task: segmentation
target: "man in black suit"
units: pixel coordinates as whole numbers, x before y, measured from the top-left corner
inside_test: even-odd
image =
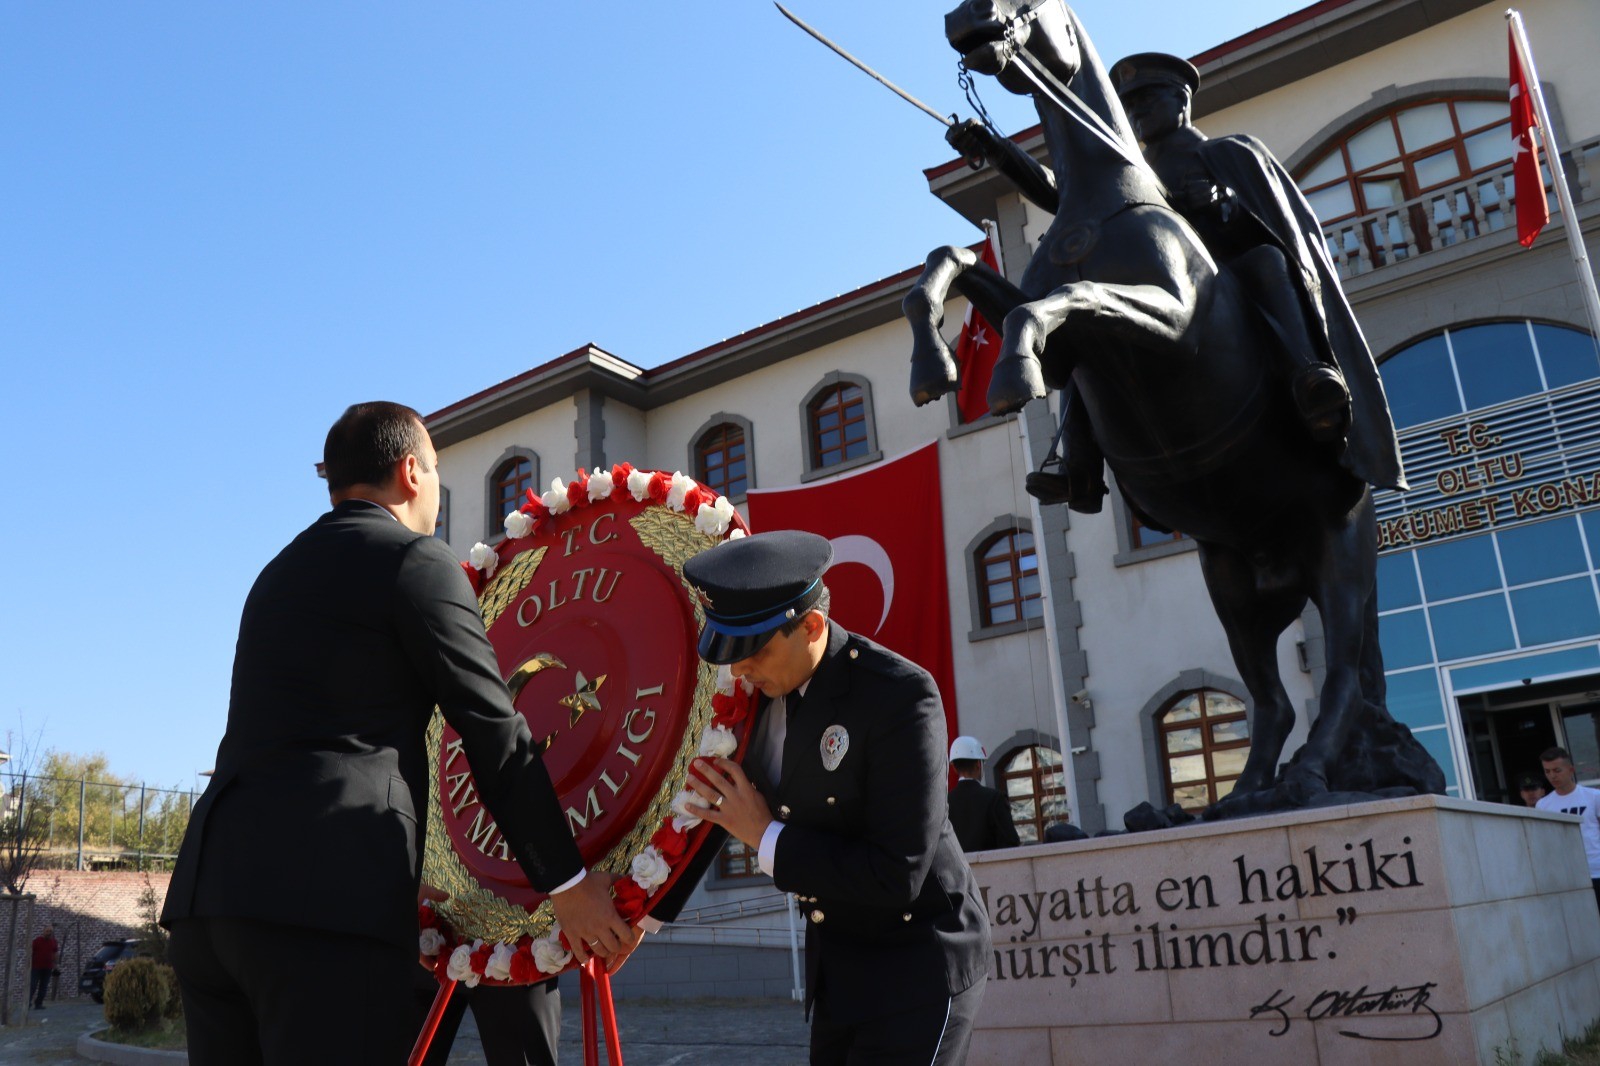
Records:
[[[963,850],[967,853],[1019,846],[1020,840],[1005,797],[999,791],[981,784],[982,765],[987,753],[975,737],[959,736],[951,743],[949,763],[959,779],[948,795],[948,816]]]
[[[409,991],[417,957],[422,825],[430,779],[424,732],[435,704],[462,738],[478,789],[529,881],[551,895],[557,918],[582,959],[592,949],[618,965],[637,937],[614,911],[607,877],[586,872],[528,728],[511,704],[469,584],[448,546],[432,536],[440,502],[437,456],[419,415],[401,404],[371,403],[350,407],[328,433],[324,466],[334,508],[294,539],[260,574],[243,607],[226,729],[210,785],[196,805],[178,857],[163,914],[184,998],[189,1058],[194,1065],[401,1063],[414,1039]]]
[[[780,889],[796,894],[806,918],[807,1008],[812,1017],[810,1062],[820,1064],[958,1064],[964,1062],[986,979],[990,937],[987,917],[945,811],[946,725],[939,696],[930,674],[904,658],[827,620],[829,597],[821,578],[833,556],[826,539],[799,531],[778,531],[727,542],[687,561],[683,573],[706,607],[699,654],[755,685],[767,699],[743,766],[728,759],[696,760],[690,786],[708,803],[701,814],[758,852],[760,866]]]

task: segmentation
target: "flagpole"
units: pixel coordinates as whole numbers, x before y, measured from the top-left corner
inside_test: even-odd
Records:
[[[1553,183],[1583,295],[1595,344],[1600,347],[1600,297],[1566,179],[1559,146],[1554,141],[1552,124],[1520,12],[1508,8],[1505,14],[1511,28],[1511,34],[1538,116],[1539,138],[1552,173]],[[1534,191],[1518,189],[1518,197]],[[1542,187],[1535,194],[1542,195]]]
[[[1073,752],[1074,746],[1069,730],[1066,695],[1058,636],[1057,621],[1048,566],[1048,552],[1041,541],[1044,526],[1040,501],[1028,494],[1030,517],[1033,529],[1040,532],[1035,538],[1036,559],[1041,588],[1046,600],[1044,615],[1047,661],[1052,707],[1061,746],[1063,782],[1069,801],[1069,819],[1078,826],[1083,826],[1083,812],[1078,794]],[[1003,252],[997,224],[988,218],[980,221],[994,253],[997,272],[1006,277]],[[1024,410],[1017,419],[1023,451],[1030,469],[1035,461],[1031,445],[1027,416]]]

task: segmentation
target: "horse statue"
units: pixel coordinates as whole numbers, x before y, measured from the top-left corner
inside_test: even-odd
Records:
[[[1055,216],[1017,285],[1012,284],[963,247],[936,249],[903,304],[914,334],[910,393],[920,406],[957,387],[957,369],[940,331],[945,298],[952,286],[1003,332],[988,398],[993,413],[1014,411],[1053,388],[1063,390],[1063,428],[1077,474],[1106,462],[1132,511],[1154,528],[1182,531],[1195,541],[1206,585],[1251,701],[1251,751],[1233,793],[1204,813],[1216,817],[1445,790],[1443,773],[1408,729],[1388,715],[1377,623],[1375,520],[1370,485],[1405,487],[1392,423],[1366,342],[1342,367],[1350,385],[1342,424],[1314,433],[1291,398],[1290,368],[1308,361],[1284,356],[1297,339],[1249,290],[1260,274],[1214,256],[1144,157],[1106,69],[1070,8],[1061,0],[966,0],[946,17],[946,36],[967,70],[994,76],[1007,91],[1033,97],[1044,131],[1051,168],[1042,168],[1010,141],[970,129],[953,131],[952,144],[983,155]],[[1296,715],[1277,668],[1276,641],[1309,601],[1317,606],[1325,636],[1327,672],[1309,739],[1286,767],[1278,766]],[[1300,278],[1319,337],[1359,329],[1331,306],[1346,306],[1329,264],[1324,274]],[[1288,248],[1292,274],[1325,252],[1318,233],[1315,249]],[[1073,503],[1081,510],[1099,510],[1098,498]]]

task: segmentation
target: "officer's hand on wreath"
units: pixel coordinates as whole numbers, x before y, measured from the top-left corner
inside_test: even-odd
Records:
[[[752,849],[759,848],[761,838],[773,820],[766,800],[750,781],[739,764],[726,758],[711,760],[701,758],[694,761],[688,783],[708,806],[699,814],[702,818],[721,827]]]
[[[550,896],[555,915],[578,962],[586,963],[592,954],[608,962],[608,971],[614,971],[635,947],[642,934],[622,919],[612,900],[611,889],[617,875],[591,870],[576,886]]]

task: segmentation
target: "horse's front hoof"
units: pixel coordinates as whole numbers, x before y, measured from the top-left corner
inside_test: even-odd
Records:
[[[997,361],[986,398],[992,415],[1005,415],[1019,410],[1032,400],[1047,395],[1038,361],[1034,359],[1014,358]]]
[[[940,339],[933,345],[915,344],[911,364],[910,395],[915,405],[921,407],[957,389],[959,383],[958,370],[947,345]]]

